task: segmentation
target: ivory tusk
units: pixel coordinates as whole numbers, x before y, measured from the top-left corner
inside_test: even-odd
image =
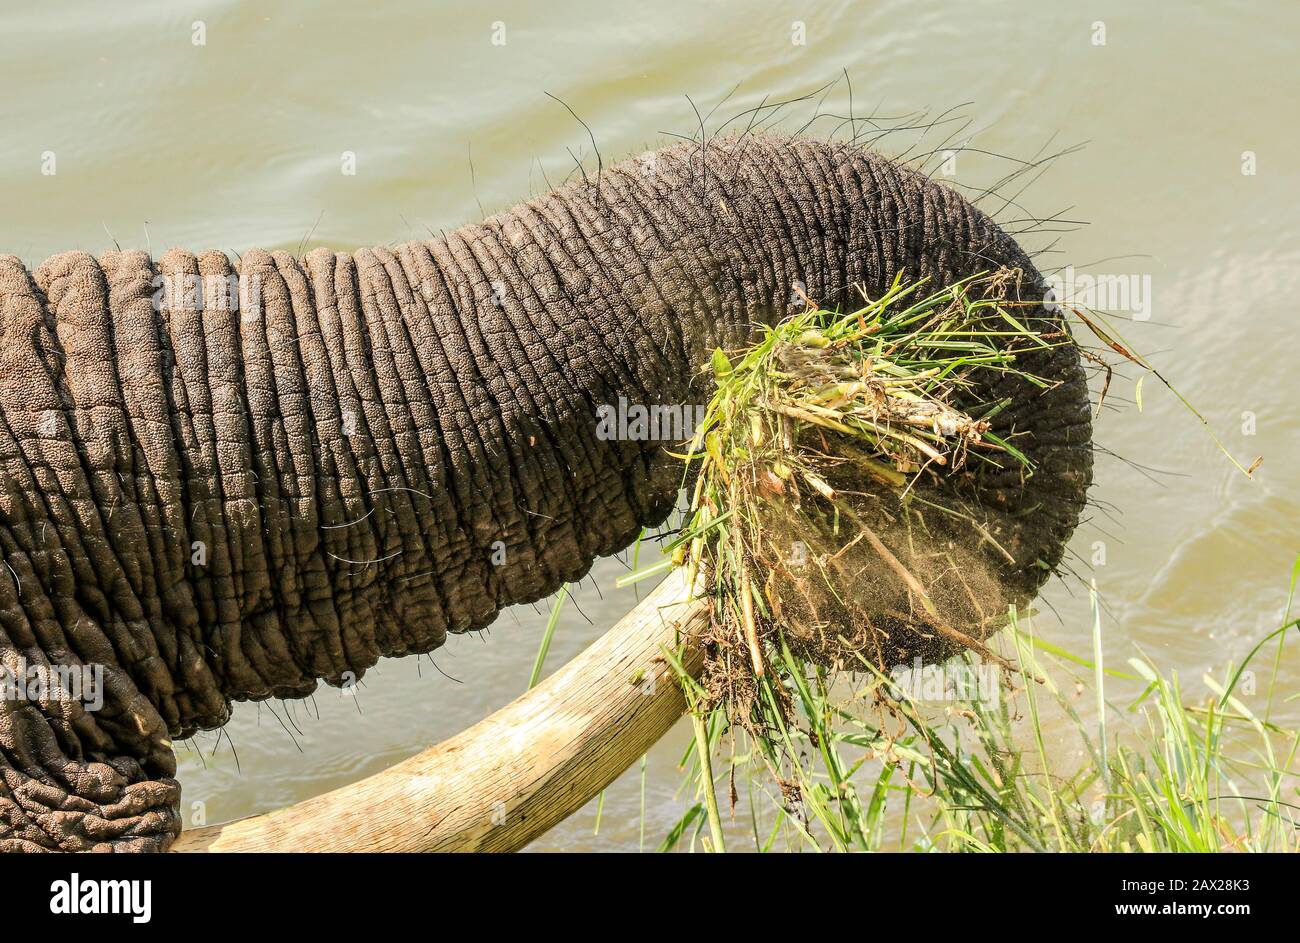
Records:
[[[681,662],[694,676],[701,669],[702,653],[694,642],[707,624],[708,601],[688,598],[683,571],[676,569],[627,616],[551,677],[474,726],[404,761],[360,781],[276,811],[183,832],[171,849],[175,852],[359,852],[517,851],[573,813],[609,784],[667,732],[685,711],[685,701],[663,648],[680,651]]]

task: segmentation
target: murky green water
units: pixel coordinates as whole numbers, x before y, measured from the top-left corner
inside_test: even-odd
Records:
[[[591,157],[587,134],[545,91],[564,98],[592,128],[606,161],[640,152],[697,125],[690,100],[718,118],[834,83],[820,111],[848,115],[850,76],[855,112],[915,124],[904,116],[955,109],[970,122],[885,138],[882,149],[926,151],[963,144],[952,181],[985,187],[1020,166],[977,150],[1028,161],[1079,143],[1009,204],[985,201],[1013,229],[1057,213],[1063,221],[1024,237],[1046,268],[1150,278],[1150,316],[1126,332],[1199,407],[1235,455],[1266,460],[1254,483],[1234,471],[1172,396],[1148,380],[1142,412],[1132,407],[1133,377],[1117,378],[1097,432],[1103,446],[1158,473],[1101,458],[1095,497],[1103,504],[1074,538],[1072,566],[1086,577],[1091,565],[1108,605],[1106,656],[1114,664],[1140,651],[1180,673],[1194,694],[1202,674],[1241,656],[1278,619],[1300,537],[1300,380],[1290,358],[1300,273],[1296,36],[1300,7],[1235,4],[1214,12],[1175,3],[1090,3],[1086,12],[1033,3],[744,4],[659,1],[613,12],[609,3],[523,3],[470,4],[227,3],[29,4],[6,12],[0,31],[3,130],[0,140],[0,249],[36,263],[55,250],[124,247],[344,247],[403,240],[479,218],[562,179],[573,167],[566,149]],[[456,638],[430,662],[390,661],[373,671],[357,699],[324,688],[311,703],[241,706],[225,735],[199,738],[181,762],[187,803],[203,802],[209,822],[273,808],[372,773],[478,720],[523,691],[547,613],[524,608],[507,614],[483,637]],[[609,791],[597,836],[593,805],[545,837],[539,848],[637,848],[643,778],[635,768]],[[578,592],[550,656],[556,667],[632,607],[633,593],[612,589],[622,564],[608,560]],[[675,763],[687,736],[681,727],[650,754],[644,774],[646,843],[653,846],[682,811]],[[1092,646],[1085,594],[1078,583],[1048,588],[1036,629],[1055,643],[1085,654]],[[1297,649],[1283,658],[1286,695],[1298,688]],[[788,108],[788,129],[813,116],[809,104]],[[346,151],[355,155],[355,175],[343,174]]]

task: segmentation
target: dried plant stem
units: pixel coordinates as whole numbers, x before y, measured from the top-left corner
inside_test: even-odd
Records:
[[[765,673],[764,661],[758,635],[754,611],[753,596],[755,589],[747,571],[742,570],[741,577],[742,613],[745,636],[749,650],[753,669],[756,677],[762,677]]]

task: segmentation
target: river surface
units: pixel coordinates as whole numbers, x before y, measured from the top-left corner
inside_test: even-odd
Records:
[[[1175,2],[1062,4],[921,2],[753,4],[667,0],[631,5],[498,1],[494,3],[13,3],[1,22],[0,248],[34,265],[56,250],[127,248],[349,248],[416,239],[505,208],[573,172],[573,154],[596,166],[587,132],[548,92],[563,99],[589,126],[606,163],[697,131],[697,106],[713,132],[728,118],[762,103],[826,92],[778,114],[777,126],[795,131],[819,111],[901,128],[946,119],[926,132],[899,130],[878,142],[883,151],[937,152],[926,168],[976,191],[1053,153],[1066,151],[981,203],[1037,250],[1041,268],[1119,277],[1130,293],[1106,298],[1132,344],[1147,352],[1242,462],[1265,456],[1253,482],[1234,469],[1188,411],[1151,377],[1134,404],[1134,370],[1119,371],[1097,428],[1100,455],[1092,510],[1073,540],[1070,565],[1105,597],[1105,659],[1115,665],[1140,652],[1179,674],[1192,697],[1279,620],[1300,538],[1300,374],[1291,361],[1300,273],[1300,132],[1294,38],[1300,31],[1300,4],[1223,4],[1212,10]],[[549,606],[510,610],[484,635],[454,638],[430,660],[385,661],[368,675],[357,698],[323,687],[310,702],[240,705],[227,730],[180,745],[186,817],[214,822],[274,808],[369,775],[477,721],[525,690]],[[595,802],[533,846],[564,850],[654,847],[686,807],[677,766],[689,729],[681,725],[607,792],[598,827]],[[555,669],[633,607],[634,592],[612,586],[624,563],[603,560],[566,608],[547,665]],[[1084,656],[1093,644],[1084,582],[1051,582],[1038,606],[1037,633]],[[1300,645],[1282,655],[1282,695],[1298,689]],[[823,116],[810,131],[830,134],[842,121]],[[1295,722],[1300,701],[1278,714]]]

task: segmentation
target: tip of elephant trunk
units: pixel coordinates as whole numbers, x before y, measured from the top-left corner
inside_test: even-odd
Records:
[[[732,720],[753,731],[794,685],[764,683],[798,678],[808,666],[884,674],[895,665],[939,661],[963,650],[1009,670],[1012,666],[986,644],[1008,622],[1010,605],[1023,601],[1024,574],[1013,520],[1022,516],[1005,496],[1008,477],[1027,482],[1036,474],[1033,436],[1026,426],[999,422],[1010,389],[1051,386],[1053,377],[1033,375],[1034,354],[1074,342],[1059,323],[1015,301],[1017,273],[1001,269],[942,287],[896,280],[886,293],[849,312],[824,311],[812,303],[741,351],[715,351],[710,365],[715,389],[702,425],[682,457],[695,475],[687,523],[674,548],[692,586],[707,593],[713,606],[696,706],[725,709]]]

